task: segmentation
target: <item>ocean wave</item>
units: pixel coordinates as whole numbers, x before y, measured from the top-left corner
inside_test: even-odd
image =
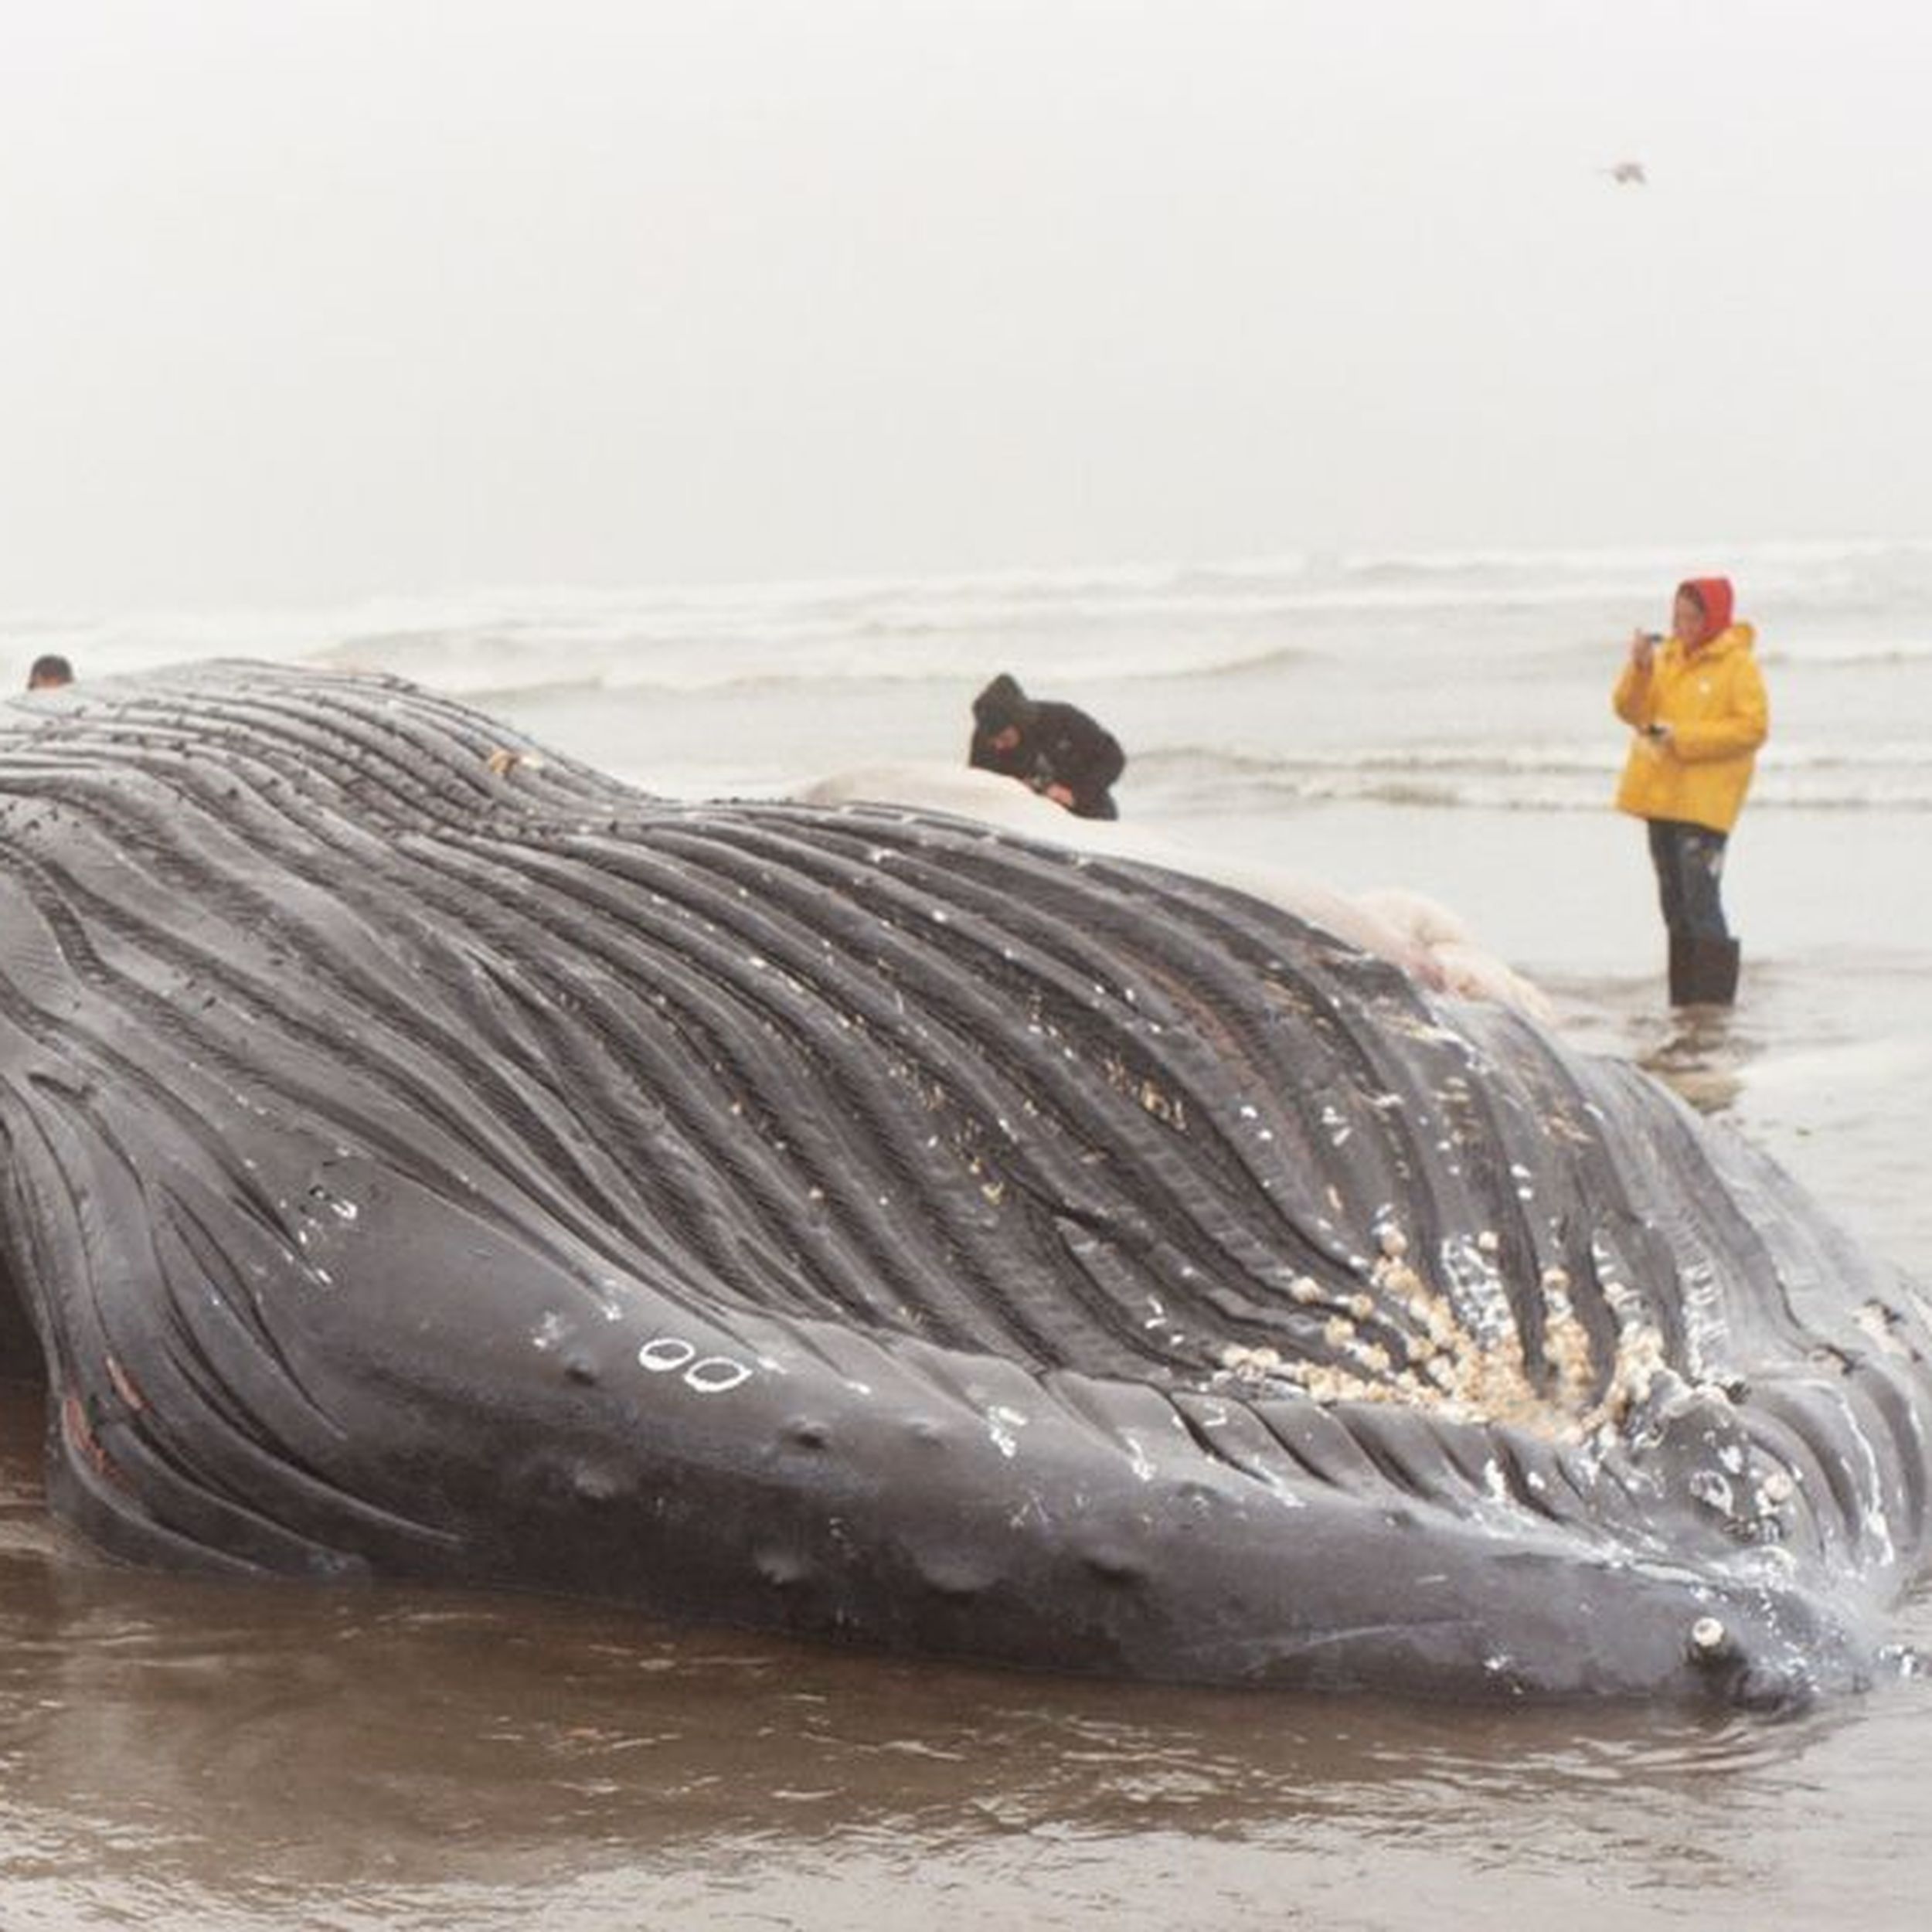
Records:
[[[1196,808],[1214,802],[1236,811],[1342,803],[1486,811],[1600,811],[1610,808],[1621,758],[1594,746],[1423,746],[1270,753],[1191,745],[1151,748],[1137,754],[1133,767],[1137,788]],[[1751,810],[1932,811],[1932,753],[1923,746],[1874,746],[1855,759],[1822,749],[1791,750],[1761,764],[1750,795]]]
[[[1648,549],[1264,558],[1233,563],[599,591],[502,594],[409,626],[356,627],[345,634],[358,650],[379,645],[402,669],[424,661],[455,689],[476,690],[470,660],[495,665],[488,682],[518,653],[574,659],[573,675],[598,676],[615,688],[690,689],[774,681],[958,680],[964,665],[1033,678],[1137,680],[1245,674],[1368,647],[1480,638],[1485,649],[1526,659],[1600,648],[1621,640],[1631,621],[1658,610],[1683,557]],[[1726,560],[1765,622],[1766,662],[1860,665],[1932,658],[1932,544],[1711,547]]]
[[[311,609],[19,614],[0,624],[22,662],[43,650],[63,650],[87,675],[144,669],[196,657],[245,655],[385,668],[467,697],[588,685],[625,692],[767,690],[797,685],[957,686],[1004,668],[1040,688],[1264,675],[1311,663],[1371,664],[1393,689],[1429,684],[1447,661],[1506,676],[1581,668],[1626,635],[1633,617],[1657,612],[1672,581],[1686,568],[1725,567],[1739,580],[1743,609],[1762,619],[1765,663],[1855,676],[1932,664],[1932,540],[1863,539],[1747,544],[1707,542],[1573,549],[1301,552],[1230,560],[741,583],[477,588],[457,594],[379,598]]]
[[[1760,647],[1755,655],[1767,671],[1790,665],[1808,670],[1856,673],[1890,668],[1909,670],[1932,664],[1932,634],[1913,638],[1880,641],[1858,638],[1803,640],[1784,646]]]

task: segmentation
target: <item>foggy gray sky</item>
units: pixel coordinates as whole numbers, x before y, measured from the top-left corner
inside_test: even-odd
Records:
[[[1932,441],[1930,11],[1910,0],[0,0],[0,607],[315,598],[455,588],[1210,559],[1323,549],[1932,534],[1923,453]],[[1650,184],[1618,187],[1600,169],[1641,158]]]

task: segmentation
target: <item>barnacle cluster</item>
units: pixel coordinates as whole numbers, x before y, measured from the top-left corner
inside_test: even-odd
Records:
[[[1257,1391],[1291,1389],[1319,1403],[1400,1403],[1450,1419],[1509,1423],[1561,1443],[1580,1443],[1606,1426],[1614,1427],[1648,1396],[1658,1374],[1668,1367],[1663,1337],[1631,1291],[1612,1281],[1602,1291],[1615,1321],[1614,1352],[1604,1361],[1576,1310],[1567,1272],[1553,1266],[1540,1273],[1534,1298],[1540,1309],[1540,1361],[1534,1371],[1526,1357],[1521,1328],[1498,1270],[1499,1240],[1488,1230],[1447,1248],[1440,1280],[1419,1267],[1406,1233],[1391,1220],[1376,1229],[1376,1255],[1366,1265],[1366,1287],[1334,1289],[1304,1274],[1287,1284],[1288,1300],[1320,1322],[1305,1352],[1287,1352],[1272,1345],[1231,1344],[1219,1352],[1219,1378]]]

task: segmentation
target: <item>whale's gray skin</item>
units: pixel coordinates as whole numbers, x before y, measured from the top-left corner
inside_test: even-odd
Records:
[[[1623,1064],[1575,1055],[1518,1015],[1441,1000],[1283,911],[1170,872],[1028,845],[955,821],[891,810],[654,801],[451,704],[386,679],[220,664],[0,705],[0,1265],[45,1358],[53,1506],[105,1549],[137,1561],[315,1576],[452,1580],[622,1599],[646,1611],[1029,1666],[1233,1684],[1375,1687],[1451,1696],[1670,1694],[1769,1702],[1866,1680],[1892,1607],[1926,1560],[1929,1336],[1917,1293],[1861,1254],[1776,1168]]]

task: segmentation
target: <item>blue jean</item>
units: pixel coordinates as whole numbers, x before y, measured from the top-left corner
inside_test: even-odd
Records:
[[[1648,822],[1650,852],[1657,876],[1662,915],[1671,935],[1723,940],[1730,936],[1719,896],[1726,835],[1702,826],[1683,821],[1653,820]]]

